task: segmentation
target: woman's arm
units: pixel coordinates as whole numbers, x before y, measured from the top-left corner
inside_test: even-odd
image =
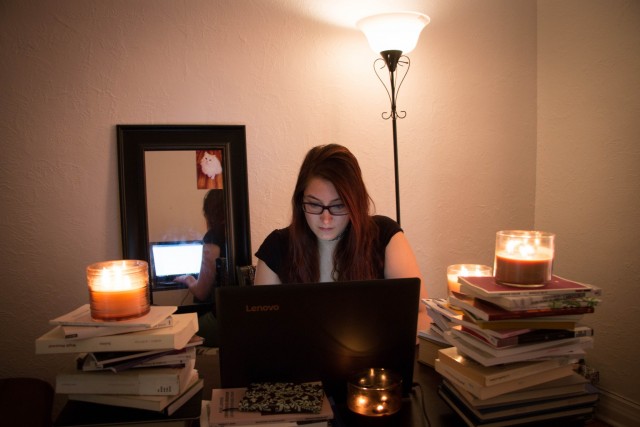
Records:
[[[281,284],[279,276],[269,268],[266,263],[259,259],[258,258],[255,275],[254,281],[254,285],[262,285],[277,284]]]
[[[420,293],[420,299],[427,298],[427,294],[416,258],[410,245],[403,232],[398,232],[392,237],[385,250],[385,278],[400,278],[417,277],[421,280]],[[420,300],[419,304],[418,323],[418,330],[425,330],[429,327],[430,320],[426,312],[426,306]]]
[[[191,292],[198,300],[207,301],[211,294],[216,278],[216,261],[220,256],[221,251],[219,246],[215,244],[204,244],[200,272],[198,279],[196,279],[192,276],[181,276],[175,279],[175,280],[186,284]]]

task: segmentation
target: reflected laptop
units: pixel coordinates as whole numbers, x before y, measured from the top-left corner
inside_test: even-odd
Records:
[[[282,381],[322,381],[328,394],[343,404],[346,398],[347,380],[354,374],[372,367],[380,367],[393,370],[402,375],[404,395],[408,394],[412,386],[415,354],[420,281],[416,278],[344,282],[216,288],[216,299],[220,336],[219,358],[222,387],[245,387],[251,382]]]
[[[203,245],[202,241],[181,241],[179,242],[157,242],[151,243],[150,257],[153,287],[154,290],[164,290],[186,288],[186,285],[173,280],[180,275],[192,275],[197,278],[200,272],[202,256]]]

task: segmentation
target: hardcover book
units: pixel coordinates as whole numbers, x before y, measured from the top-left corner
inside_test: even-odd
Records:
[[[184,347],[198,330],[198,321],[196,313],[173,314],[174,324],[169,328],[153,329],[109,336],[88,338],[81,340],[70,340],[65,338],[62,326],[58,326],[36,339],[35,344],[36,354],[47,354],[116,351],[138,351],[168,349],[179,349]]]
[[[588,406],[594,406],[597,402],[599,397],[597,389],[589,384],[586,391],[582,393],[569,396],[552,397],[529,402],[525,403],[521,402],[516,404],[507,404],[497,407],[477,408],[470,404],[456,388],[445,381],[440,386],[443,391],[452,397],[461,404],[467,407],[472,414],[479,420],[484,422],[489,421],[494,421],[506,418],[519,417],[527,416],[533,414],[570,408]]]
[[[576,425],[581,424],[592,418],[595,410],[594,404],[580,405],[575,405],[553,409],[540,410],[524,414],[503,417],[495,419],[482,419],[476,416],[472,410],[468,407],[453,394],[448,392],[445,388],[440,387],[438,393],[443,399],[464,421],[470,427],[504,427],[520,425],[524,424],[537,423],[544,425],[546,421],[553,421],[555,425],[561,425],[565,423],[568,425]]]
[[[484,277],[461,277],[457,277],[460,284],[460,292],[466,294],[486,297],[499,296],[511,296],[555,294],[563,294],[583,292],[594,292],[596,288],[592,286],[553,275],[551,281],[540,287],[517,287],[504,285],[495,281],[495,277],[488,276]]]

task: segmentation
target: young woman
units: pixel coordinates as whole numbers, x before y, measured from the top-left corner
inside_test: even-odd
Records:
[[[400,226],[388,217],[370,214],[372,202],[365,186],[357,159],[346,147],[335,144],[314,147],[308,152],[302,164],[292,198],[292,223],[286,228],[273,231],[265,240],[256,253],[258,260],[255,278],[255,285],[269,284],[321,282],[412,277],[421,277],[415,256]],[[418,329],[426,329],[428,321],[424,304],[420,303]],[[422,285],[420,298],[426,298],[426,290]]]

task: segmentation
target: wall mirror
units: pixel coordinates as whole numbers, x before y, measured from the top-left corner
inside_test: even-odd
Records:
[[[236,267],[250,265],[251,259],[245,127],[240,125],[117,125],[117,142],[120,192],[121,227],[123,258],[144,260],[149,263],[150,283],[152,303],[158,305],[177,305],[180,311],[206,311],[213,306],[213,296],[204,301],[194,297],[184,285],[173,280],[178,274],[191,274],[196,277],[200,270],[203,237],[211,230],[203,213],[204,198],[214,201],[225,225],[217,232],[221,237],[221,256],[217,261],[217,286],[237,284]]]

